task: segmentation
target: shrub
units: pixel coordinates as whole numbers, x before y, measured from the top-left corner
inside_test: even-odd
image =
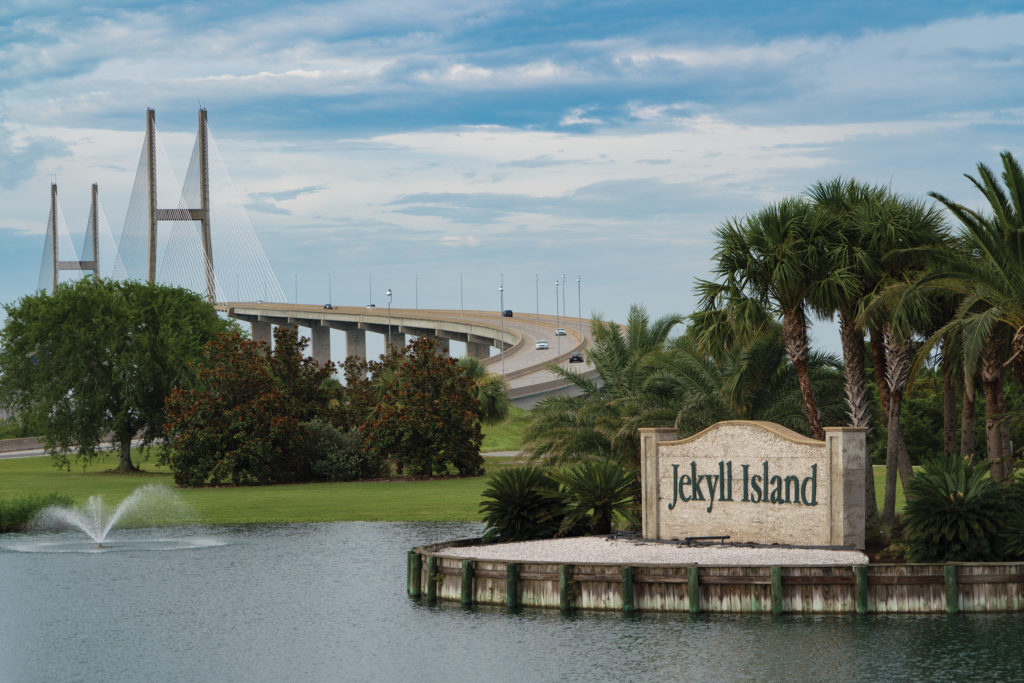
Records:
[[[1024,472],[1020,472],[1008,488],[1005,501],[1007,510],[1000,534],[1000,553],[1003,559],[1015,559],[1024,557]]]
[[[618,518],[628,525],[635,526],[635,503],[639,493],[638,481],[619,459],[612,457],[596,457],[573,464],[551,473],[550,477],[561,485],[568,502],[568,512],[562,522],[559,535],[572,535],[573,531],[582,526],[591,534],[607,534],[611,532],[613,520]]]
[[[363,452],[358,432],[342,430],[321,419],[317,418],[305,424],[306,436],[304,443],[307,461],[315,478],[324,481],[349,481],[383,476],[386,472],[383,462]]]
[[[993,559],[998,553],[999,530],[1004,520],[1005,507],[1002,490],[987,475],[985,467],[975,465],[964,459],[954,456],[936,458],[926,462],[922,470],[911,479],[907,488],[907,501],[903,517],[909,560],[916,562],[957,561],[981,561]]]
[[[0,532],[10,532],[24,530],[37,512],[51,505],[69,505],[73,502],[71,498],[62,494],[52,493],[43,495],[33,495],[7,500],[0,500]]]
[[[480,509],[487,527],[483,537],[484,542],[508,542],[554,537],[560,526],[565,513],[564,501],[559,494],[557,485],[543,468],[519,466],[500,470],[491,475],[484,491]]]

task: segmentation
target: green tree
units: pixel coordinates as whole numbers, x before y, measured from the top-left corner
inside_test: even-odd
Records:
[[[200,357],[203,346],[218,333],[230,327],[202,297],[187,290],[137,282],[118,282],[85,278],[73,284],[60,284],[52,296],[41,292],[4,307],[8,316],[0,338],[0,373],[5,378],[0,389],[0,402],[13,407],[19,414],[44,421],[43,441],[58,466],[69,467],[73,448],[76,459],[88,462],[97,455],[100,444],[110,435],[121,456],[117,471],[136,470],[130,455],[132,439],[140,439],[145,447],[164,436],[165,399],[175,387],[188,386],[193,380],[192,362]]]
[[[812,437],[824,440],[824,434],[808,369],[810,349],[807,328],[807,309],[816,294],[815,289],[827,280],[821,271],[828,266],[820,253],[819,227],[813,219],[811,203],[801,199],[786,198],[742,219],[728,221],[716,229],[715,236],[718,243],[712,269],[718,281],[698,280],[697,288],[700,298],[700,307],[705,311],[721,310],[737,306],[749,309],[748,299],[782,319],[785,348],[796,372]],[[748,332],[740,336],[750,339],[757,335]]]
[[[483,459],[479,452],[482,438],[475,384],[453,359],[436,354],[436,343],[430,337],[414,338],[405,349],[393,349],[379,361],[368,362],[350,357],[345,363],[346,391],[344,412],[347,420],[359,430],[365,452],[376,458],[393,462],[399,471],[423,476],[446,475],[453,466],[460,476],[475,476],[483,473]]]
[[[479,359],[466,356],[458,360],[458,365],[474,383],[479,409],[480,419],[483,424],[496,424],[502,422],[508,417],[511,407],[511,401],[507,394],[507,384],[502,376],[488,372]]]
[[[242,337],[237,333],[220,335],[208,344],[196,366],[197,378],[194,387],[175,389],[167,401],[167,424],[168,446],[164,456],[180,486],[200,486],[230,483],[237,485],[259,485],[319,479],[306,444],[310,423],[320,420],[329,424],[339,419],[337,385],[328,382],[334,365],[321,366],[303,354],[307,341],[290,328],[278,327],[275,331],[275,348],[271,352],[266,345]]]

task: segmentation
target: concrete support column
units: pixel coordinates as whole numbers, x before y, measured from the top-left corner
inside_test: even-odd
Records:
[[[439,336],[435,338],[437,346],[437,355],[444,357],[450,357],[450,340]]]
[[[466,342],[466,349],[467,355],[473,358],[481,360],[488,358],[490,354],[490,345],[486,343],[474,342]]]
[[[407,338],[406,334],[397,331],[396,327],[393,326],[391,333],[391,346],[396,349],[401,349],[405,347],[407,343]],[[387,345],[387,332],[385,332],[385,345]]]
[[[345,327],[346,347],[346,357],[351,356],[355,356],[366,361],[366,334],[364,330],[359,329],[355,326]]]
[[[251,336],[254,341],[265,343],[269,346],[272,341],[272,334],[271,325],[269,322],[257,320],[250,321],[251,329]]]
[[[330,337],[330,328],[324,325],[315,323],[310,326],[311,334],[311,348],[312,357],[316,362],[322,366],[326,365],[331,360]]]

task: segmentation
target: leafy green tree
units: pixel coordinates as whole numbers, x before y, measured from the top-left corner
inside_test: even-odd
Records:
[[[399,471],[422,476],[446,475],[453,466],[460,476],[475,476],[483,473],[483,459],[479,452],[482,438],[475,384],[453,359],[436,354],[436,343],[430,337],[414,338],[405,349],[393,349],[379,361],[368,362],[350,357],[345,363],[346,385],[344,418],[359,431],[365,451],[376,458],[392,462]]]
[[[194,387],[175,389],[167,401],[168,448],[164,456],[172,470],[176,483],[184,486],[273,484],[319,478],[308,455],[309,422],[318,418],[330,424],[339,417],[337,387],[328,381],[334,365],[321,366],[303,355],[307,340],[299,339],[294,329],[279,326],[275,331],[275,347],[272,352],[263,344],[244,338],[238,333],[220,335],[209,343],[196,366],[197,378]]]
[[[140,439],[144,447],[165,436],[165,399],[175,387],[188,386],[194,378],[191,363],[200,357],[204,345],[220,331],[231,328],[201,296],[183,289],[133,282],[118,282],[86,278],[71,284],[60,284],[52,296],[41,292],[4,307],[8,316],[0,338],[0,373],[5,378],[0,388],[0,403],[11,406],[21,415],[44,422],[43,441],[57,466],[70,467],[71,457],[87,462],[98,455],[99,446],[110,435],[120,454],[118,472],[135,470],[130,452],[133,439]]]

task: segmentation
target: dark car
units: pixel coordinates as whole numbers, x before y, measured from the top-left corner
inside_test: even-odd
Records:
[[[584,359],[583,354],[579,352],[572,352],[569,357],[569,363],[583,363]]]
[[[513,311],[510,309],[505,309],[502,313],[503,317],[513,317]]]
[[[333,308],[334,308],[332,304],[328,303],[329,304],[324,304],[323,307],[324,310],[333,310]]]

